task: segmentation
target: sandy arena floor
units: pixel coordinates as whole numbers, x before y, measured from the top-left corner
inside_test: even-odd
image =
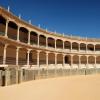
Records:
[[[18,85],[14,85],[5,87],[1,87],[0,90],[0,100],[100,100],[100,75],[89,75],[87,76],[74,76],[64,77],[48,79],[44,79],[38,80],[22,83]]]

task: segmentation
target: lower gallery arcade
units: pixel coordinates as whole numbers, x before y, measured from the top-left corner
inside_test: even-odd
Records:
[[[92,55],[84,54],[86,55],[76,54],[68,54],[60,52],[56,52],[41,50],[32,49],[28,49],[21,47],[17,47],[13,45],[0,43],[0,64],[3,65],[13,65],[20,66],[20,64],[23,68],[25,66],[29,67],[44,68],[68,68],[66,69],[73,68],[95,68],[99,66],[100,62],[100,56]],[[59,67],[54,67],[57,66]]]

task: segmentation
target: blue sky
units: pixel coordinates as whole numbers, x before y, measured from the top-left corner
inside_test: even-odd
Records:
[[[27,21],[31,19],[33,25],[39,26],[37,25],[40,24],[42,28],[46,28],[51,31],[55,31],[55,30],[60,33],[71,34],[77,36],[87,37],[91,37],[100,38],[100,0],[0,0],[0,5],[6,8],[7,8],[8,4],[10,6],[10,10],[16,15],[19,16],[17,15],[21,14],[22,18],[23,19]]]

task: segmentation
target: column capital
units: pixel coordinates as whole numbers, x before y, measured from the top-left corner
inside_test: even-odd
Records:
[[[29,52],[33,49],[27,49],[27,53],[31,53]]]
[[[42,50],[37,50],[37,53],[40,53],[41,51]]]

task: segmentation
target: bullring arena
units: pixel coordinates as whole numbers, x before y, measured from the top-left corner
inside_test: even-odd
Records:
[[[29,23],[16,16],[8,10],[4,9],[5,8],[0,7],[0,86],[5,86],[13,84],[16,84],[27,81],[32,80],[47,78],[54,77],[68,76],[75,75],[84,75],[100,73],[100,39],[90,38],[86,38],[61,34],[55,32],[51,32],[40,27],[33,26],[30,21]]]

